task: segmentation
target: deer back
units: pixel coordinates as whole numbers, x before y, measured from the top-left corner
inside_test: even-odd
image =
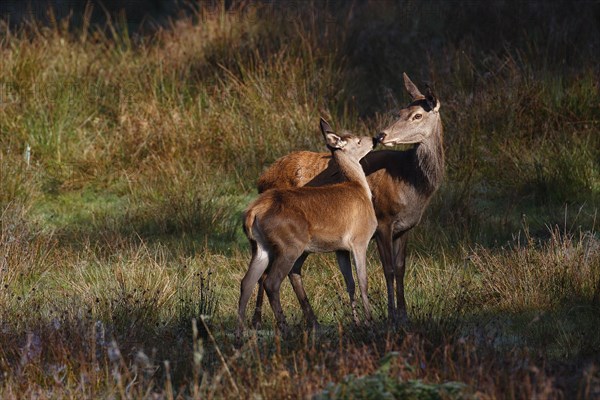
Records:
[[[306,234],[306,240],[314,243],[306,250],[312,252],[330,251],[349,246],[352,239],[356,237],[370,237],[375,226],[376,216],[369,196],[359,182],[345,182],[321,187],[305,187],[267,190],[247,208],[245,219],[245,229],[251,238],[257,234],[268,240],[287,243]]]
[[[325,176],[328,169],[332,173],[338,173],[335,163],[330,153],[321,153],[305,151],[298,151],[289,154],[276,160],[271,166],[262,173],[257,182],[258,192],[261,193],[269,189],[278,188],[288,188],[305,186],[319,175]],[[324,180],[322,184],[332,183]],[[313,186],[321,186],[319,185],[310,185]]]

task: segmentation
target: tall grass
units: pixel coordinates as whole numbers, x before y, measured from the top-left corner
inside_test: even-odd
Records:
[[[600,190],[600,92],[595,4],[502,2],[488,5],[447,3],[332,2],[287,7],[255,3],[198,7],[145,36],[129,32],[125,21],[99,26],[74,26],[67,18],[47,26],[36,23],[0,29],[0,397],[5,398],[127,398],[352,397],[393,395],[468,398],[589,398],[598,394],[600,258],[597,218]],[[249,250],[238,223],[242,211],[255,194],[255,181],[264,166],[294,149],[323,151],[316,122],[321,115],[341,129],[375,133],[390,118],[386,113],[406,102],[400,77],[403,70],[420,86],[427,80],[441,99],[447,159],[446,179],[419,227],[410,234],[407,294],[412,326],[395,332],[385,325],[385,282],[374,248],[369,252],[369,289],[378,320],[369,328],[353,326],[342,279],[331,256],[311,256],[304,270],[306,289],[323,328],[311,335],[297,328],[287,341],[271,335],[272,315],[265,312],[266,328],[237,349],[231,340],[241,279],[249,261]],[[289,285],[282,287],[282,305],[298,326],[302,315]]]

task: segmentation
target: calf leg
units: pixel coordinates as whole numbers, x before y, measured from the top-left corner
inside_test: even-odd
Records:
[[[302,308],[306,323],[309,328],[313,328],[318,326],[317,319],[313,310],[309,302],[303,286],[301,274],[301,268],[308,254],[309,253],[303,253],[296,261],[293,266],[291,271],[288,276],[298,300]]]
[[[258,282],[258,291],[257,295],[255,308],[252,320],[252,326],[256,329],[260,329],[262,322],[262,304],[264,300],[264,281],[267,275],[263,273]]]
[[[287,332],[287,322],[280,303],[280,286],[285,277],[290,274],[295,261],[299,258],[302,252],[291,254],[288,252],[287,254],[279,255],[275,257],[266,278],[264,282],[264,287],[275,316],[279,330],[284,334]]]
[[[368,282],[366,268],[366,253],[368,242],[362,243],[356,245],[352,252],[356,267],[357,272],[357,276],[363,304],[363,306],[366,318],[366,324],[368,325],[372,319],[371,309],[370,304],[368,297]]]
[[[256,330],[260,328],[262,321],[262,306],[264,299],[264,281],[267,274],[263,274],[258,283],[258,291],[255,309],[252,321],[253,326]],[[301,275],[297,278],[290,275],[289,278],[300,303],[305,311],[304,298],[307,306],[312,313],[312,309],[309,303],[301,281]],[[292,271],[298,271],[299,276],[301,273],[301,269],[309,253],[304,253],[295,261]],[[306,311],[305,316],[306,318]]]
[[[244,328],[245,312],[248,301],[254,287],[267,268],[270,260],[268,251],[259,243],[252,241],[252,258],[247,272],[242,280],[241,285],[238,313],[238,330],[237,334],[240,338]]]
[[[352,274],[352,270],[349,251],[336,251],[336,256],[339,268],[343,275],[348,293],[350,300],[354,322],[359,325],[359,320],[356,306],[355,297],[355,283]]]

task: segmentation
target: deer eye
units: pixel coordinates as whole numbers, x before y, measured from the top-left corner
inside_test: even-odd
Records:
[[[413,117],[414,120],[418,120],[422,118],[422,114],[418,113],[419,114],[415,114]]]

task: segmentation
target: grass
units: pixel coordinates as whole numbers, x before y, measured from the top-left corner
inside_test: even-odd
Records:
[[[150,32],[137,35],[125,21],[106,25],[74,25],[67,18],[48,25],[0,26],[0,398],[252,398],[387,398],[593,398],[599,395],[600,240],[597,217],[600,195],[600,84],[597,67],[600,44],[594,20],[597,4],[579,3],[584,12],[566,2],[469,4],[466,8],[440,2],[395,4],[375,1],[351,5],[334,3],[285,6],[253,4],[197,8]],[[273,315],[265,311],[265,327],[237,348],[233,339],[240,282],[249,262],[249,248],[240,226],[241,212],[256,195],[255,181],[263,168],[293,149],[324,151],[316,123],[321,115],[332,121],[334,127],[374,133],[389,119],[388,111],[407,102],[399,76],[403,70],[420,86],[427,80],[441,99],[447,162],[446,179],[419,226],[411,234],[406,285],[411,326],[397,331],[386,326],[386,287],[374,246],[369,251],[369,291],[377,320],[372,328],[354,327],[342,277],[332,256],[310,256],[303,274],[307,291],[323,328],[310,334],[302,330],[300,310],[289,284],[282,287],[282,306],[294,325],[293,336],[284,340],[272,335]]]

